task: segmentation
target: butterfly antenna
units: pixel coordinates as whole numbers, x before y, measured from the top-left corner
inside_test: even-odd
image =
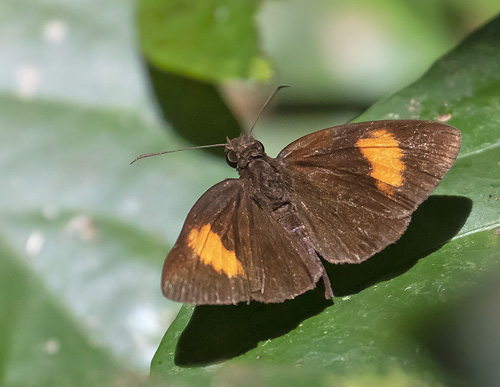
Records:
[[[269,97],[260,110],[255,120],[250,129],[248,134],[251,135],[252,132],[255,126],[261,115],[266,108],[275,96],[280,90],[284,88],[289,87],[288,85],[278,85],[273,92]]]
[[[175,150],[166,151],[154,153],[149,153],[143,154],[135,158],[130,164],[134,163],[140,159],[153,156],[171,153],[182,151],[192,150],[196,149],[207,148],[223,146],[227,145],[225,143],[223,144],[218,144],[206,145],[189,147]]]

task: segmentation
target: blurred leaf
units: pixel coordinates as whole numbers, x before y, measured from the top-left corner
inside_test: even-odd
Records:
[[[119,110],[138,111],[149,108],[148,94],[141,76],[141,64],[136,55],[136,43],[134,39],[134,27],[131,22],[133,9],[133,0],[125,0],[117,2],[112,0],[68,0],[63,2],[48,0],[35,1],[29,0],[3,0],[0,4],[0,19],[2,64],[0,74],[0,93],[16,96],[25,99],[35,98],[62,101],[66,104],[76,104],[82,107],[89,106]]]
[[[12,386],[35,385],[64,385],[81,386],[111,384],[117,381],[123,372],[103,349],[89,342],[83,331],[61,309],[56,300],[43,289],[43,285],[38,282],[24,266],[15,253],[7,249],[7,244],[2,240],[0,244],[0,282],[2,289],[0,293],[0,308],[2,315],[0,322],[0,380],[6,385]]]
[[[462,1],[438,2],[430,0],[418,1],[380,0],[376,2],[368,0],[334,1],[328,0],[290,0],[264,2],[258,17],[264,52],[268,53],[276,70],[278,82],[293,85],[294,92],[280,97],[280,101],[285,101],[298,107],[307,103],[314,106],[356,104],[360,107],[368,106],[419,78],[436,58],[452,48],[465,35],[500,11],[500,3],[490,0],[471,3]]]
[[[166,328],[178,306],[162,298],[159,286],[162,261],[168,248],[163,239],[174,240],[188,208],[205,187],[223,177],[221,164],[196,152],[177,154],[167,162],[160,158],[128,166],[129,162],[141,151],[163,149],[167,146],[182,147],[181,141],[153,125],[148,126],[130,114],[86,109],[62,104],[36,101],[25,102],[6,97],[0,98],[1,187],[5,187],[0,205],[0,230],[4,242],[14,254],[11,258],[41,280],[36,294],[49,293],[60,306],[62,316],[70,325],[79,322],[73,328],[88,340],[104,348],[107,356],[138,369],[141,362],[148,361],[158,342],[160,331]],[[55,362],[50,367],[34,359],[20,356],[9,361],[9,373],[19,367],[15,362],[22,361],[32,372],[22,374],[28,381],[35,372],[51,374],[57,368],[65,381],[66,368],[53,357],[47,357],[47,362]],[[40,311],[40,320],[29,316],[31,334],[51,339],[44,333],[51,320],[44,320]],[[63,349],[76,342],[69,327],[55,336]],[[22,334],[10,338],[10,347],[22,351],[29,351]],[[0,294],[11,294],[9,282],[0,281]],[[1,313],[0,321],[10,326],[10,315]],[[13,276],[11,264],[1,272],[8,277]],[[78,363],[78,370],[90,369],[92,363]],[[0,349],[0,358],[10,356],[6,346]],[[147,138],[142,135],[143,130],[148,132]],[[173,199],[165,200],[166,193]],[[82,347],[83,354],[90,351]]]
[[[496,386],[500,378],[500,371],[498,364],[500,357],[500,337],[499,333],[500,321],[500,283],[498,279],[500,272],[499,268],[490,274],[485,276],[481,284],[458,302],[443,309],[437,310],[431,318],[425,319],[417,330],[423,342],[432,349],[433,354],[450,373],[456,375],[464,381],[463,385],[486,386]],[[500,227],[495,233],[500,236]]]
[[[277,305],[256,304],[220,307],[198,307],[184,306],[162,341],[152,363],[153,375],[211,378],[213,383],[234,367],[252,367],[252,378],[258,378],[262,375],[260,365],[279,370],[287,369],[287,377],[300,375],[305,370],[314,371],[307,383],[324,383],[323,373],[338,377],[345,374],[350,382],[365,377],[380,378],[392,372],[416,373],[425,384],[443,383],[443,375],[434,362],[429,350],[415,338],[415,321],[424,319],[430,312],[455,299],[481,281],[483,275],[499,265],[500,239],[493,229],[500,227],[500,202],[494,198],[500,196],[498,148],[500,144],[497,125],[500,120],[500,44],[497,38],[500,34],[500,17],[473,34],[454,50],[436,63],[421,80],[371,108],[357,121],[392,118],[448,119],[444,114],[452,114],[449,122],[463,132],[463,148],[458,161],[436,190],[436,194],[454,196],[433,196],[416,211],[408,231],[400,241],[361,265],[336,266],[329,269],[336,296],[335,305],[329,307],[321,297],[321,291],[311,291],[293,300]],[[224,363],[214,366],[205,366],[226,359]]]
[[[13,386],[136,384],[147,368],[159,340],[180,306],[162,298],[159,285],[163,258],[176,237],[189,207],[204,188],[228,175],[225,166],[211,157],[193,152],[129,166],[129,162],[140,153],[186,146],[174,133],[161,128],[140,75],[139,60],[134,52],[133,27],[125,16],[132,13],[132,2],[68,1],[55,7],[53,1],[35,2],[11,0],[0,3],[0,50],[3,59],[0,74],[0,183],[2,189],[0,208],[0,381]]]
[[[182,0],[141,0],[139,4],[139,27],[141,48],[151,63],[164,70],[185,76],[210,81],[222,81],[232,78],[245,78],[266,79],[270,77],[270,66],[259,56],[257,33],[253,21],[259,2],[252,1],[210,0],[204,1]]]

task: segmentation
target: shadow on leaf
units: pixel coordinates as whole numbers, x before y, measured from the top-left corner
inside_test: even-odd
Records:
[[[302,321],[319,313],[334,302],[324,298],[324,292],[319,287],[292,300],[288,300],[279,304],[266,304],[254,302],[247,304],[220,306],[200,306],[196,307],[189,323],[179,339],[175,356],[175,363],[180,366],[187,366],[204,365],[232,358],[248,351],[256,346],[258,342],[280,336],[294,329]]]
[[[176,350],[175,363],[180,366],[198,366],[226,360],[240,355],[257,346],[258,342],[280,336],[294,329],[304,320],[320,313],[334,302],[324,299],[324,290],[321,281],[318,287],[292,300],[279,304],[254,303],[225,306],[200,306],[196,307],[189,323],[179,339]],[[423,203],[413,215],[412,220],[406,232],[397,242],[363,263],[356,265],[333,265],[325,263],[335,296],[342,296],[358,292],[378,282],[398,276],[408,270],[420,259],[438,249],[459,232],[469,215],[472,207],[472,202],[465,197],[432,196]]]
[[[417,263],[419,259],[423,258],[442,247],[458,233],[465,223],[472,209],[472,201],[468,198],[456,196],[430,196],[413,214],[408,228],[399,240],[361,264],[343,265],[335,265],[324,263],[332,283],[332,288],[335,296],[343,296],[356,293],[376,283],[393,278],[404,273]]]
[[[226,137],[235,138],[242,133],[240,125],[213,84],[158,69],[152,65],[146,63],[152,88],[165,119],[179,135],[195,145],[207,145],[226,142]],[[226,154],[217,148],[210,148],[205,151],[224,158]]]

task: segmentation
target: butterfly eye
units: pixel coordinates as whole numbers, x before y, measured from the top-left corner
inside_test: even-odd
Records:
[[[226,160],[228,165],[233,168],[236,168],[238,163],[238,158],[236,154],[233,150],[231,150],[227,152],[226,156]]]

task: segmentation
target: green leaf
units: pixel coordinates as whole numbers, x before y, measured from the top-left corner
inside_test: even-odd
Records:
[[[11,386],[106,385],[135,385],[142,379],[163,332],[180,307],[162,298],[159,285],[162,261],[170,246],[165,240],[174,241],[188,209],[205,187],[226,176],[225,167],[213,158],[196,152],[176,154],[169,162],[164,159],[129,166],[129,162],[140,153],[187,146],[176,134],[161,127],[148,95],[134,50],[133,27],[125,17],[115,17],[131,13],[131,2],[123,2],[65,2],[54,9],[53,3],[10,0],[0,3],[0,26],[2,62],[0,85],[0,183],[2,190],[0,205],[0,373],[0,383]]]
[[[8,250],[6,242],[2,240],[0,244],[0,281],[2,288],[0,295],[0,306],[3,317],[0,321],[0,342],[1,346],[0,359],[0,378],[7,385],[63,385],[82,386],[111,384],[118,380],[121,370],[109,355],[103,349],[89,343],[88,339],[75,322],[68,318],[53,297],[44,290],[43,286],[26,268],[15,252]]]
[[[409,230],[398,242],[361,265],[328,267],[336,298],[333,306],[323,299],[321,290],[311,291],[293,300],[277,305],[256,304],[218,307],[199,307],[183,306],[177,318],[166,333],[152,362],[152,375],[167,377],[190,377],[214,383],[229,374],[236,380],[244,383],[251,368],[252,381],[266,378],[270,369],[275,381],[296,380],[299,385],[305,373],[309,373],[308,383],[323,383],[327,380],[345,380],[362,385],[360,380],[379,380],[381,385],[402,375],[401,381],[417,380],[427,384],[440,383],[447,380],[418,334],[416,325],[423,325],[439,309],[463,296],[499,264],[500,238],[495,230],[500,227],[500,169],[498,124],[500,117],[500,19],[497,18],[470,36],[455,49],[436,63],[421,80],[373,106],[356,121],[393,118],[449,119],[448,123],[460,129],[463,135],[463,147],[457,162],[444,179],[436,191],[414,214]],[[430,327],[423,336],[431,336]]]
[[[150,62],[163,70],[202,80],[217,81],[241,78],[268,79],[271,74],[270,66],[259,56],[257,34],[253,20],[259,3],[254,1],[209,0],[205,1],[179,0],[141,0],[139,4],[139,27],[141,48]]]
[[[22,284],[32,277],[40,279],[39,284],[22,290],[28,295],[18,299],[9,297],[18,293],[9,281],[0,281],[0,294],[8,295],[0,305],[1,311],[16,306],[25,312],[17,318],[28,325],[25,332],[14,316],[2,312],[0,318],[2,331],[9,339],[9,345],[0,348],[0,359],[5,359],[6,380],[27,386],[35,374],[41,374],[39,385],[83,384],[88,386],[95,379],[92,370],[109,372],[108,379],[114,377],[117,369],[109,364],[121,363],[121,374],[130,365],[135,369],[152,355],[162,328],[168,326],[178,307],[162,297],[159,287],[162,260],[169,247],[163,242],[165,229],[169,240],[174,240],[187,210],[201,191],[197,184],[208,186],[214,179],[221,179],[223,167],[213,159],[196,153],[176,155],[167,165],[160,159],[130,166],[129,162],[141,151],[163,149],[166,143],[178,148],[183,144],[173,135],[167,136],[159,127],[149,126],[132,115],[110,111],[87,109],[55,102],[22,101],[9,97],[0,97],[0,139],[2,154],[0,185],[5,188],[0,206],[0,229],[5,250],[11,252],[5,257],[18,263],[3,267],[1,273],[7,278],[16,278],[15,268],[20,265],[28,272],[13,282]],[[43,353],[44,345],[50,346],[53,341],[60,350],[61,358]],[[147,128],[148,137],[139,135],[138,127]],[[42,297],[41,301],[32,307],[32,297]],[[166,192],[176,198],[172,201],[164,200]],[[195,181],[185,181],[184,174],[192,176]],[[73,359],[83,359],[73,368]],[[205,168],[212,171],[212,176],[206,176]],[[55,332],[51,327],[66,325]],[[15,334],[9,334],[12,326],[16,327]],[[45,362],[41,362],[37,354],[43,355]],[[76,353],[66,352],[66,348],[72,348]],[[30,368],[30,373],[17,371]],[[94,361],[103,366],[94,368]]]

